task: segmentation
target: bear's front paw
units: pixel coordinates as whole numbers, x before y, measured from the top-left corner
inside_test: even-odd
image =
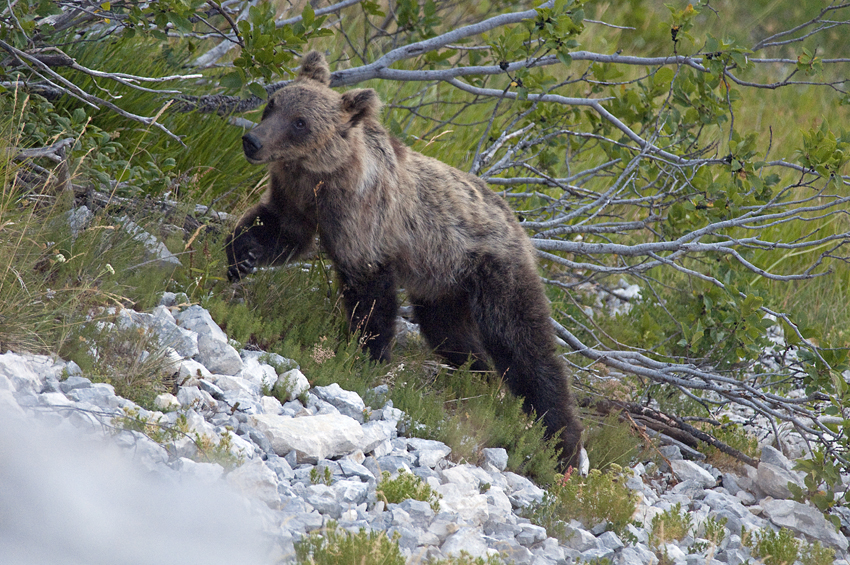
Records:
[[[255,270],[257,257],[254,251],[248,250],[241,253],[236,253],[233,262],[228,268],[227,275],[230,282],[235,282],[240,280],[245,275],[252,274]]]

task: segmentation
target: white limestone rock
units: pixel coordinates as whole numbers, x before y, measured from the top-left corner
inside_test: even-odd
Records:
[[[791,500],[764,500],[761,505],[765,514],[772,523],[779,527],[784,527],[818,541],[827,546],[846,551],[848,547],[848,540],[844,535],[836,531],[833,525],[825,518],[821,512],[814,507]]]
[[[330,385],[322,387],[314,387],[313,392],[317,397],[334,406],[339,412],[356,420],[362,424],[364,420],[365,404],[358,394],[354,392],[343,390],[336,382]]]
[[[279,456],[284,456],[295,450],[298,463],[315,463],[320,459],[339,457],[362,448],[365,437],[359,423],[347,416],[339,414],[327,414],[294,418],[264,414],[250,416],[250,423],[264,433],[271,443],[274,450]]]
[[[239,466],[227,475],[227,483],[236,490],[246,496],[257,498],[273,509],[280,509],[281,501],[278,492],[278,486],[279,480],[277,474],[264,464],[262,460],[256,459]]]
[[[669,461],[671,468],[676,477],[683,481],[691,480],[703,488],[711,488],[715,486],[716,480],[709,472],[694,462],[688,460],[681,459]]]

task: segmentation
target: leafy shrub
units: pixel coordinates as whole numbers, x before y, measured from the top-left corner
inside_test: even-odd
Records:
[[[719,546],[723,541],[726,535],[726,531],[725,527],[729,519],[725,517],[717,517],[713,516],[706,519],[703,523],[703,532],[702,537],[711,545],[715,547]],[[704,550],[708,547],[698,548],[697,546],[696,550]]]
[[[436,560],[432,558],[427,561],[427,565],[503,565],[505,562],[499,555],[491,555],[486,558],[482,557],[474,558],[465,551],[461,551],[460,555],[449,558]]]
[[[800,541],[795,539],[790,529],[782,528],[778,532],[769,528],[765,528],[757,531],[747,538],[746,543],[756,557],[761,558],[766,565],[792,565],[798,558],[800,546]]]
[[[398,546],[398,533],[391,539],[383,532],[378,531],[368,532],[362,529],[357,533],[352,533],[339,529],[335,522],[329,522],[327,527],[320,531],[313,532],[295,544],[295,549],[297,562],[302,565],[329,565],[352,564],[387,565],[405,565],[405,560]]]
[[[799,559],[804,565],[829,565],[834,562],[835,553],[834,549],[823,547],[819,542],[809,543],[795,538],[793,532],[785,527],[777,531],[769,528],[765,528],[744,536],[743,543],[752,550],[754,556],[758,557],[767,565],[790,565]]]
[[[549,534],[564,539],[565,533],[564,523],[572,519],[578,520],[586,527],[592,527],[603,521],[607,521],[609,528],[618,534],[622,533],[631,520],[636,508],[638,496],[624,484],[630,473],[615,464],[610,464],[608,472],[604,473],[597,469],[591,469],[587,477],[581,477],[579,473],[569,472],[563,476],[559,476],[539,504],[533,506],[528,516],[532,522],[545,528]]]
[[[383,499],[387,503],[399,503],[408,499],[428,502],[435,513],[439,511],[439,505],[440,495],[418,476],[400,470],[396,478],[391,479],[389,471],[384,471],[380,482],[377,487],[376,493],[379,499]]]
[[[687,512],[683,513],[681,503],[677,503],[669,509],[652,517],[649,539],[650,547],[661,548],[667,543],[674,541],[679,541],[689,534],[693,526],[691,515]]]
[[[835,550],[831,548],[825,548],[817,541],[811,544],[805,544],[805,547],[801,550],[800,561],[805,565],[831,565],[835,559]]]

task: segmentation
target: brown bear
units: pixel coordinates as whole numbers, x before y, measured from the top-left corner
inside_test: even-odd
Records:
[[[486,370],[488,358],[513,393],[523,398],[525,410],[542,417],[548,436],[560,434],[563,462],[577,467],[582,431],[562,363],[558,356],[547,301],[536,267],[535,251],[509,206],[480,179],[412,150],[386,132],[379,121],[381,102],[373,89],[355,89],[341,94],[329,88],[330,71],[323,55],[315,51],[304,56],[297,80],[271,95],[259,125],[242,137],[244,153],[251,163],[268,164],[270,179],[266,194],[242,217],[226,242],[229,278],[236,281],[259,265],[279,265],[309,251],[316,232],[338,275],[351,328],[361,332],[372,360],[388,360],[398,307],[397,288],[402,285],[413,307],[415,318],[430,346],[456,367],[472,359],[472,369]]]

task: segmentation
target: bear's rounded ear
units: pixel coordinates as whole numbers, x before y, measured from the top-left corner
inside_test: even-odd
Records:
[[[314,80],[325,85],[330,85],[330,73],[328,65],[324,56],[321,52],[315,50],[310,52],[302,58],[298,78],[306,78]]]
[[[362,120],[368,118],[376,118],[380,111],[382,104],[376,92],[372,89],[353,89],[342,94],[342,110],[346,113],[351,115],[350,120],[351,124],[355,125]]]

